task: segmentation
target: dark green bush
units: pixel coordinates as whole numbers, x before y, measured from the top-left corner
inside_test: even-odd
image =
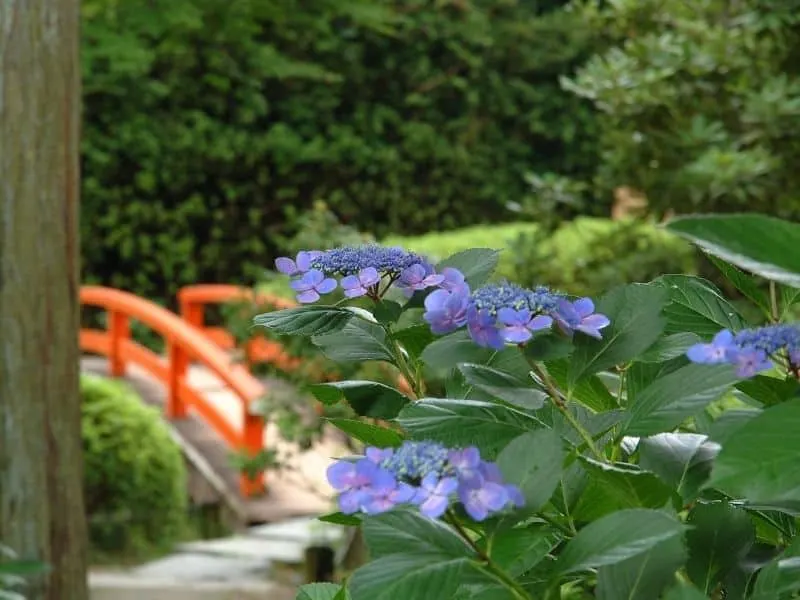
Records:
[[[97,553],[135,555],[168,548],[185,533],[188,504],[186,472],[180,450],[170,436],[158,411],[145,405],[125,383],[93,376],[81,375],[82,410],[82,428],[85,468],[84,488],[92,549]]]
[[[528,170],[591,178],[595,165],[593,113],[586,102],[561,91],[557,81],[587,54],[586,33],[576,15],[557,8],[565,2],[382,0],[237,1],[223,0],[86,0],[83,4],[84,107],[82,236],[85,279],[129,289],[152,298],[170,298],[179,286],[188,282],[240,280],[246,264],[262,265],[273,257],[278,236],[292,234],[292,219],[322,199],[348,223],[381,236],[391,233],[415,233],[502,219],[507,202],[517,200],[528,188],[522,177]]]

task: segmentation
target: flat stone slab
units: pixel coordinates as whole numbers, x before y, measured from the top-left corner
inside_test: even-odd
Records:
[[[246,558],[268,562],[277,562],[293,564],[303,563],[306,545],[302,542],[287,540],[274,540],[245,536],[233,536],[233,537],[211,540],[186,543],[179,546],[180,550],[194,554],[204,554],[219,557],[229,557],[240,560]]]
[[[128,572],[133,576],[180,582],[222,582],[226,581],[262,583],[268,579],[271,561],[265,557],[212,555],[201,553],[186,552],[171,555],[132,569]]]
[[[291,587],[269,582],[203,582],[175,581],[167,579],[149,578],[122,573],[90,573],[88,578],[90,590],[90,600],[294,600],[296,591]]]
[[[335,545],[341,542],[345,536],[345,531],[343,527],[322,522],[315,518],[299,518],[282,521],[278,523],[255,526],[248,528],[248,535],[253,537],[274,540],[286,540],[295,541],[302,544],[306,547],[317,544],[331,544]]]

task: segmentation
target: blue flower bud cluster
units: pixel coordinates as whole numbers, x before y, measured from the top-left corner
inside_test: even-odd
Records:
[[[611,323],[606,316],[594,312],[595,308],[591,298],[581,298],[571,303],[563,294],[554,292],[543,286],[529,289],[510,283],[484,285],[473,292],[458,271],[452,270],[439,285],[439,289],[428,295],[425,301],[426,310],[423,317],[429,324],[433,333],[447,334],[466,325],[471,338],[480,346],[500,350],[507,344],[526,344],[536,332],[550,329],[554,323],[567,335],[572,335],[576,330],[599,339],[603,336],[600,331]]]
[[[343,513],[380,514],[400,505],[417,506],[420,513],[430,518],[440,518],[452,504],[458,502],[474,520],[481,521],[510,507],[522,507],[525,499],[518,487],[504,483],[497,464],[482,460],[478,448],[448,449],[439,443],[406,441],[397,449],[381,449],[368,446],[364,457],[356,461],[341,460],[334,463],[327,470],[328,481],[339,494],[339,506]]]
[[[703,364],[731,364],[735,366],[740,377],[748,378],[774,367],[773,358],[781,352],[785,352],[792,367],[796,370],[800,365],[800,324],[779,324],[743,330],[735,334],[727,329],[718,332],[710,343],[695,344],[687,350],[686,355],[692,362]]]
[[[302,303],[313,303],[320,299],[321,295],[329,293],[341,286],[346,297],[353,298],[367,295],[376,298],[386,293],[387,289],[393,284],[409,297],[416,291],[439,284],[444,280],[444,275],[436,273],[432,265],[423,256],[395,247],[386,247],[374,244],[358,246],[347,246],[324,251],[301,251],[295,259],[284,257],[276,258],[275,265],[279,272],[295,277],[291,284],[297,295],[297,300]],[[386,282],[384,288],[380,287],[382,282]]]

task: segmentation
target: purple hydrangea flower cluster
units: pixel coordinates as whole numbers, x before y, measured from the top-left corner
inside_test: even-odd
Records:
[[[707,344],[702,343],[694,345],[687,350],[686,354],[690,361],[703,364],[721,364],[728,363],[736,366],[739,377],[751,377],[760,372],[768,370],[775,366],[770,358],[782,351],[786,352],[792,367],[800,367],[800,324],[778,324],[763,327],[743,330],[735,334],[726,329],[716,334],[711,342]]]
[[[495,463],[483,461],[477,448],[449,449],[438,443],[405,441],[398,449],[367,448],[364,457],[356,461],[341,460],[331,465],[327,471],[328,481],[339,494],[339,507],[344,514],[362,512],[370,515],[385,512],[399,505],[417,506],[421,514],[431,518],[440,518],[454,501],[460,502],[467,513],[478,522],[509,507],[524,505],[524,497],[517,486],[504,483],[499,469]]]
[[[315,303],[322,294],[330,293],[340,285],[346,297],[353,298],[364,296],[380,298],[392,284],[410,298],[415,291],[442,284],[446,278],[445,273],[437,274],[434,268],[424,257],[397,247],[386,247],[373,244],[359,246],[348,246],[324,251],[301,251],[294,260],[285,256],[276,259],[275,264],[279,272],[295,277],[291,284],[297,295],[298,301],[302,303]],[[384,288],[379,287],[385,282]]]
[[[554,292],[543,286],[529,289],[510,283],[485,285],[472,292],[461,274],[457,272],[448,274],[438,289],[426,297],[424,318],[429,324],[433,333],[447,334],[466,325],[471,337],[478,345],[499,350],[507,344],[525,344],[532,338],[535,332],[550,329],[554,323],[569,337],[577,330],[598,339],[602,337],[600,330],[611,324],[605,315],[595,313],[592,299],[584,298],[571,302],[564,295]]]

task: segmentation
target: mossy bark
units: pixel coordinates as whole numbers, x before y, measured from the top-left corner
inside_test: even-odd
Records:
[[[79,259],[78,220],[80,91],[78,46],[79,0],[0,0],[0,542],[14,548],[22,558],[44,561],[52,568],[46,576],[33,580],[24,593],[31,600],[86,600],[86,529],[82,491],[82,454],[80,430],[78,325]]]

